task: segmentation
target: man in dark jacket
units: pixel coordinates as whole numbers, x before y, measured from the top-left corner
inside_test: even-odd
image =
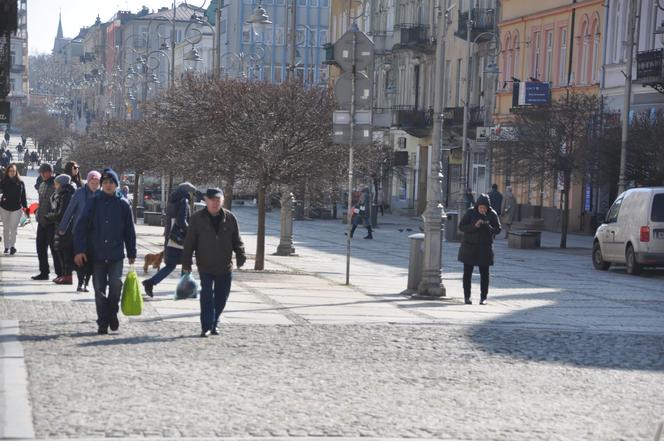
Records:
[[[231,212],[222,208],[223,200],[223,191],[218,188],[211,188],[205,193],[206,208],[195,213],[191,216],[190,223],[184,243],[182,262],[183,273],[191,272],[193,254],[196,253],[196,261],[201,281],[200,303],[201,311],[200,317],[202,330],[201,337],[206,337],[219,334],[218,325],[219,318],[225,307],[231,289],[232,255],[234,251],[238,268],[243,266],[246,260],[244,245],[240,236],[237,220]]]
[[[118,193],[119,177],[112,169],[108,168],[102,172],[101,181],[102,191],[89,200],[74,230],[75,263],[80,267],[84,266],[88,258],[93,260],[94,285],[97,314],[98,334],[108,334],[108,328],[115,332],[119,327],[118,312],[121,293],[124,252],[125,247],[130,266],[136,260],[136,237],[131,208],[128,201]],[[105,294],[108,285],[108,295]]]
[[[54,222],[46,217],[52,211],[51,202],[51,198],[55,191],[53,172],[51,164],[45,163],[39,166],[39,177],[42,178],[38,188],[39,200],[39,207],[36,214],[36,219],[38,223],[36,238],[36,245],[39,262],[40,273],[32,278],[34,280],[48,280],[50,271],[48,259],[48,249],[50,248],[56,274],[56,279],[62,275],[62,270],[59,259],[56,258],[56,253],[54,249],[54,238],[56,226]]]
[[[465,303],[472,304],[471,297],[471,280],[474,266],[479,266],[481,281],[481,291],[480,304],[486,304],[489,284],[489,266],[493,265],[494,255],[492,247],[494,237],[500,232],[501,227],[497,214],[491,207],[488,195],[482,194],[477,200],[473,209],[467,211],[459,225],[459,229],[464,233],[458,256],[458,260],[464,264],[463,286]]]
[[[488,195],[490,200],[491,208],[500,216],[501,212],[501,208],[503,196],[498,190],[498,186],[494,183],[491,190]]]

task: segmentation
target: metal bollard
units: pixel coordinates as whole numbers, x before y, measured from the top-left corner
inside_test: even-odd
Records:
[[[425,235],[421,233],[409,235],[410,243],[410,252],[409,261],[408,280],[407,291],[416,292],[422,278],[424,254],[424,241]]]

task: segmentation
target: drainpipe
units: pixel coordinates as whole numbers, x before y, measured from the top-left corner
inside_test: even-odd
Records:
[[[600,84],[600,90],[604,90],[606,86],[606,72],[607,52],[608,37],[607,37],[609,26],[610,2],[606,1],[604,6],[605,12],[605,22],[603,36],[603,40],[602,68],[602,72]]]
[[[569,86],[571,81],[573,63],[574,53],[575,28],[576,11],[576,7],[573,7],[572,12],[572,18],[570,32],[570,55],[569,59],[567,80],[566,85]],[[576,4],[578,2],[575,0],[573,0],[573,4]]]

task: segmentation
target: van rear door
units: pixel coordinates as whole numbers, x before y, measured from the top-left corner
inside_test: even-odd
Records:
[[[652,205],[649,218],[650,234],[650,242],[647,250],[652,253],[664,253],[664,192],[654,194],[652,201]]]

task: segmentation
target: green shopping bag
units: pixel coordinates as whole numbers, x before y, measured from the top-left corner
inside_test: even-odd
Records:
[[[133,264],[130,268],[126,278],[124,282],[121,300],[121,310],[124,315],[129,316],[136,316],[141,315],[143,307],[143,300],[137,275],[133,266]]]

